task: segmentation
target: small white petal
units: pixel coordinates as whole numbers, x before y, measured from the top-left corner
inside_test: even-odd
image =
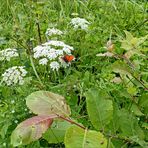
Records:
[[[54,61],[50,63],[50,68],[54,71],[55,69],[57,72],[60,67],[59,63],[55,61]]]
[[[48,61],[48,59],[46,58],[42,58],[44,59],[40,59],[39,62],[40,65],[47,65]]]

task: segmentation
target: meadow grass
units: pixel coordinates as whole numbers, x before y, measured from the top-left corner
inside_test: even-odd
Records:
[[[148,7],[146,0],[49,0],[51,1],[45,0],[39,1],[35,0],[31,1],[19,0],[1,0],[0,11],[1,16],[0,17],[0,48],[3,49],[11,47],[17,48],[19,53],[19,60],[13,60],[9,63],[5,62],[1,63],[0,75],[2,74],[6,68],[16,65],[22,64],[27,67],[28,75],[25,85],[16,87],[9,87],[1,85],[0,88],[0,99],[3,104],[0,114],[1,114],[0,123],[2,140],[0,140],[0,147],[9,147],[11,131],[16,127],[15,120],[19,122],[33,115],[29,111],[23,112],[26,107],[24,98],[32,92],[38,90],[48,90],[65,96],[67,101],[71,108],[73,117],[85,126],[91,129],[94,129],[86,111],[86,100],[85,93],[92,87],[96,87],[106,91],[113,96],[115,102],[122,108],[121,106],[126,106],[125,109],[130,108],[131,100],[123,95],[122,89],[133,80],[136,85],[141,85],[132,78],[127,82],[125,81],[123,85],[116,85],[108,83],[113,76],[109,67],[116,60],[106,57],[100,58],[95,55],[99,53],[105,52],[104,47],[109,39],[110,39],[114,42],[117,53],[121,54],[125,52],[120,48],[121,44],[120,40],[122,40],[125,36],[124,30],[131,32],[134,36],[139,37],[146,36],[148,27],[147,9]],[[66,36],[59,38],[75,48],[73,54],[76,59],[69,68],[57,72],[49,71],[49,67],[38,66],[36,61],[30,58],[31,53],[31,49],[40,44],[46,42],[45,32],[48,27],[55,27],[66,32]],[[71,19],[76,16],[84,18],[90,22],[89,30],[88,32],[79,30],[77,31],[73,30],[69,24]],[[47,141],[42,139],[27,146],[28,147],[37,147],[39,142],[42,147],[64,147],[63,143],[48,145]],[[143,67],[136,72],[140,75],[143,73],[142,82],[146,84],[147,77],[144,73],[147,73],[146,62],[142,60]],[[115,147],[122,146],[123,148],[129,146],[129,142],[126,141],[122,142],[119,140]],[[145,92],[138,87],[137,87],[137,97]],[[141,58],[135,58],[135,60],[141,62]],[[14,114],[10,113],[12,109],[16,110]],[[131,147],[137,146],[134,143],[131,142]],[[11,104],[12,97],[16,104]],[[141,117],[141,123],[144,121]],[[131,96],[132,100],[135,96]],[[144,46],[147,46],[145,41]],[[123,98],[127,100],[122,101]]]

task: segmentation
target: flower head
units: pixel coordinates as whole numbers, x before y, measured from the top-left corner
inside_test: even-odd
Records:
[[[61,30],[54,28],[51,29],[49,28],[47,29],[45,34],[48,36],[58,35],[62,35],[63,33]]]
[[[42,58],[44,59],[40,59],[39,62],[40,65],[47,65],[48,61],[48,59],[46,58]]]
[[[86,19],[77,17],[75,18],[73,18],[70,23],[74,26],[74,29],[78,29],[79,28],[83,30],[87,30],[88,28],[89,23],[90,24]]]
[[[55,69],[57,72],[60,67],[60,64],[56,61],[54,61],[50,63],[50,68],[54,71]]]
[[[5,49],[1,51],[0,52],[0,61],[1,61],[5,60],[10,61],[11,58],[14,57],[18,57],[19,56],[16,49],[6,48],[8,49]]]
[[[24,66],[16,66],[12,67],[6,70],[2,75],[3,79],[2,77],[2,82],[5,82],[8,86],[12,85],[16,85],[18,82],[19,85],[23,85],[24,83],[24,76],[26,76],[27,72],[24,68]]]
[[[75,50],[73,48],[73,47],[68,45],[61,41],[51,40],[43,44],[38,46],[33,49],[34,55],[33,55],[35,59],[39,59],[39,64],[42,65],[47,65],[48,62],[50,62],[50,66],[52,70],[58,70],[60,67],[61,65],[63,68],[63,65],[59,59],[61,58],[59,57],[64,57],[64,55],[71,55],[71,51]]]

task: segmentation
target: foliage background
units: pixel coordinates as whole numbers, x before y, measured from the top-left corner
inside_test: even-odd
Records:
[[[96,57],[96,54],[105,52],[104,46],[111,36],[111,38],[115,45],[115,52],[122,55],[125,51],[125,50],[121,48],[121,42],[125,37],[124,29],[130,32],[136,37],[142,37],[146,36],[148,27],[147,22],[147,4],[146,0],[69,0],[44,0],[40,1],[10,0],[1,0],[0,11],[0,48],[3,49],[10,47],[17,48],[19,54],[19,59],[15,59],[8,63],[4,62],[0,62],[0,76],[4,71],[5,69],[14,65],[25,65],[29,73],[24,86],[8,87],[1,84],[0,89],[0,147],[10,147],[10,138],[11,133],[17,125],[17,123],[31,116],[32,116],[25,104],[25,97],[29,95],[31,92],[44,89],[63,95],[66,99],[72,110],[72,117],[76,119],[85,126],[91,129],[97,129],[91,122],[87,112],[86,101],[87,94],[88,92],[92,93],[90,89],[94,88],[103,93],[103,95],[107,93],[109,96],[109,100],[113,101],[113,115],[110,124],[107,124],[103,132],[110,136],[115,147],[139,147],[148,140],[147,122],[148,120],[147,92],[140,82],[133,77],[125,78],[123,82],[119,84],[112,83],[111,80],[116,76],[122,75],[120,67],[117,75],[113,69],[113,64],[117,59],[105,57]],[[38,66],[36,62],[36,67],[39,75],[44,85],[44,87],[39,83],[32,69],[28,53],[31,46],[34,47],[42,42],[46,42],[45,32],[48,27],[54,27],[55,25],[59,29],[67,31],[66,35],[61,37],[60,39],[72,45],[75,49],[74,53],[76,60],[69,69],[62,70],[55,74],[51,72],[47,74],[48,68]],[[133,56],[131,60],[133,61],[136,66],[136,72],[133,74],[140,79],[148,88],[147,79],[147,71],[148,73],[146,58],[139,56]],[[91,24],[88,32],[86,32],[79,30],[77,32],[73,30],[69,24],[70,20],[74,17],[71,13],[78,13],[78,16],[87,19]],[[42,139],[27,146],[28,147],[44,147],[49,146],[48,142]],[[138,48],[141,48],[143,54],[147,55],[147,40]],[[40,26],[41,36],[41,41],[39,38],[38,29],[38,25]],[[63,147],[63,144],[59,143],[54,147]],[[122,60],[123,64],[118,62],[121,68],[126,63]],[[128,127],[131,122],[133,127]],[[15,113],[11,112],[15,109]],[[14,104],[12,100],[16,102]]]

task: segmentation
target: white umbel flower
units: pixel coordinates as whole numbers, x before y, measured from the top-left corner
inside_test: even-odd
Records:
[[[61,41],[53,40],[48,40],[50,41],[43,43],[45,44],[39,45],[33,49],[34,54],[33,55],[34,58],[39,60],[39,64],[42,65],[47,65],[47,63],[51,63],[48,65],[50,65],[50,69],[54,71],[58,71],[60,67],[64,67],[65,68],[67,67],[72,63],[68,62],[68,63],[65,61],[64,60],[65,55],[71,55],[71,53],[74,49],[73,47],[68,45]]]
[[[40,59],[39,62],[40,65],[47,65],[48,61],[48,59],[46,58],[42,58],[44,59]]]
[[[50,67],[54,72],[54,70],[58,71],[60,67],[60,64],[56,61],[54,61],[50,63]]]
[[[73,47],[68,45],[61,41],[51,40],[43,44],[43,46],[48,46],[59,47],[63,48],[61,47],[65,48],[64,47],[71,49],[69,50],[74,50]]]
[[[0,61],[6,60],[7,61],[11,61],[9,60],[13,57],[18,57],[19,56],[16,49],[6,48],[8,49],[5,49],[1,51],[0,52]]]
[[[42,58],[46,58],[50,60],[56,60],[54,59],[58,58],[58,56],[63,56],[65,52],[65,54],[71,54],[71,51],[74,50],[73,47],[68,45],[61,41],[60,41],[51,40],[43,44],[38,46],[33,49],[34,55],[33,55],[35,59]]]
[[[36,59],[41,57],[45,57],[50,54],[50,51],[51,47],[49,46],[42,46],[40,45],[36,47],[33,49],[34,55],[35,60]]]
[[[53,60],[57,58],[58,54],[57,56],[56,49],[52,48],[51,48],[48,55],[46,56],[50,59],[48,60]]]
[[[45,34],[48,36],[58,35],[62,35],[63,33],[61,30],[54,28],[51,29],[49,28],[47,29]]]
[[[78,18],[74,18],[70,20],[72,21],[70,22],[74,27],[74,29],[78,29],[79,28],[83,30],[87,30],[88,28],[89,23],[90,24],[86,19],[77,17]]]
[[[24,77],[26,76],[27,72],[24,68],[24,66],[15,66],[13,67],[12,67],[6,70],[2,75],[3,79],[2,77],[2,82],[7,83],[5,84],[9,86],[12,85],[16,85],[18,82],[19,85],[23,85],[24,83]]]
[[[34,48],[33,50],[34,54],[33,56],[35,59],[39,59],[39,64],[42,65],[47,65],[48,62],[50,62],[50,66],[52,70],[57,70],[61,67],[68,67],[66,66],[70,65],[63,61],[62,63],[59,59],[60,59],[66,55],[71,55],[71,53],[74,49],[73,47],[68,45],[61,41],[51,40],[47,42]]]

